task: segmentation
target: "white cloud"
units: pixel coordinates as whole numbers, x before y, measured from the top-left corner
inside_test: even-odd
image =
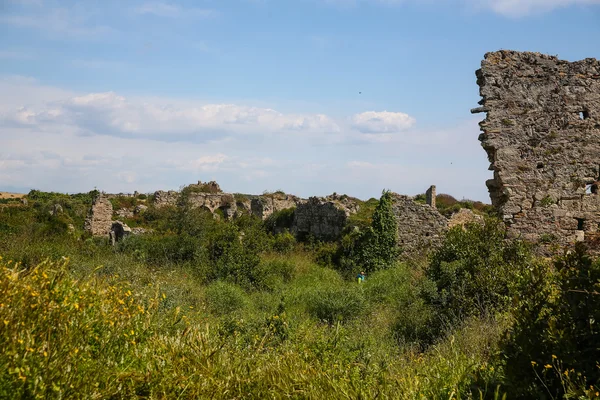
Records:
[[[285,114],[269,108],[232,104],[198,104],[192,101],[172,105],[166,99],[130,99],[113,92],[105,92],[73,96],[65,99],[54,99],[41,105],[13,107],[9,103],[3,107],[0,104],[0,121],[19,125],[36,125],[44,129],[69,127],[78,131],[82,134],[89,134],[136,137],[149,137],[165,141],[173,140],[204,141],[224,138],[230,135],[304,133],[316,133],[339,132],[340,128],[337,123],[326,115],[318,114]]]
[[[0,187],[62,191],[87,191],[96,188],[112,192],[149,192],[160,189],[169,190],[200,180],[217,180],[223,189],[234,192],[256,193],[279,189],[305,197],[330,194],[334,191],[364,198],[379,195],[384,187],[404,194],[417,194],[432,184],[459,197],[465,196],[484,200],[488,197],[484,182],[489,176],[487,157],[477,141],[479,129],[475,118],[466,125],[437,131],[409,129],[401,133],[362,133],[352,127],[352,118],[335,120],[322,114],[282,113],[268,107],[254,107],[250,105],[201,103],[189,100],[126,96],[111,92],[82,94],[41,85],[28,77],[0,78]]]
[[[153,15],[158,17],[173,18],[188,17],[199,18],[203,18],[215,16],[217,14],[215,10],[195,8],[184,8],[174,4],[162,2],[147,2],[134,10],[139,14]]]
[[[385,111],[381,112],[371,111],[353,115],[352,122],[354,127],[361,132],[367,134],[392,133],[403,131],[412,127],[416,123],[415,119],[407,114],[399,112],[391,112]]]

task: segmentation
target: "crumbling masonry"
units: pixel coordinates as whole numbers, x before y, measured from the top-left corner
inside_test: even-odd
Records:
[[[488,155],[494,175],[487,183],[493,205],[501,212],[511,237],[519,237],[535,242],[564,244],[575,241],[596,241],[600,231],[600,196],[597,189],[600,178],[600,62],[592,58],[572,63],[539,53],[500,51],[486,54],[480,70],[476,73],[482,99],[474,112],[487,112],[487,117],[480,125],[483,132],[479,138]]]

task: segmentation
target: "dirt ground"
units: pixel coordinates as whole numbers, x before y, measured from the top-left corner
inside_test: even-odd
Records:
[[[26,196],[26,194],[13,193],[7,192],[0,192],[0,199],[23,198],[22,197]]]

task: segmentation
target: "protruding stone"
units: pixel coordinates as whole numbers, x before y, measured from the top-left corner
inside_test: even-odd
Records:
[[[112,205],[108,198],[102,194],[99,194],[93,201],[93,203],[87,218],[86,219],[84,226],[85,231],[89,232],[94,236],[107,236],[111,230],[113,209]]]
[[[436,187],[435,185],[431,185],[429,189],[426,192],[426,203],[431,206],[431,207],[436,208]]]

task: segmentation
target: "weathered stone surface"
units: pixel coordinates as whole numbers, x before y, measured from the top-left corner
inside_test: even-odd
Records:
[[[167,206],[176,206],[180,197],[180,193],[176,191],[155,191],[153,198],[153,203],[155,207],[159,208]]]
[[[482,98],[480,107],[472,112],[487,112],[487,118],[480,123],[482,131],[480,141],[488,156],[495,177],[487,182],[493,206],[499,209],[507,226],[510,237],[521,237],[536,241],[542,235],[551,234],[558,238],[559,244],[581,239],[588,233],[596,232],[600,219],[600,202],[597,194],[591,193],[589,188],[600,179],[600,73],[600,62],[592,58],[572,63],[539,53],[501,51],[486,54],[481,69],[476,72]]]
[[[350,214],[349,210],[340,203],[327,198],[311,197],[307,202],[300,204],[296,207],[292,229],[292,233],[301,238],[309,236],[313,236],[320,240],[334,240],[340,237]]]
[[[101,193],[93,201],[92,206],[84,224],[84,230],[90,233],[94,236],[105,236],[109,234],[112,224],[113,207],[109,199]]]
[[[138,204],[134,209],[134,214],[137,215],[143,214],[148,208],[149,207],[143,204]]]
[[[223,193],[220,187],[217,182],[213,181],[212,181],[205,183],[198,181],[198,183],[189,185],[188,188],[190,191],[208,193],[216,194],[219,193]]]
[[[274,213],[286,209],[295,207],[306,202],[306,200],[300,198],[292,195],[288,195],[284,193],[274,193],[266,195],[258,196],[251,199],[251,210],[252,214],[264,220]]]
[[[471,210],[467,209],[461,209],[452,215],[449,219],[448,224],[448,228],[451,228],[455,226],[460,226],[464,228],[467,224],[478,223],[483,224],[484,220],[483,216],[476,214]]]
[[[223,193],[219,194],[203,193],[190,193],[188,198],[189,204],[192,208],[202,208],[214,213],[220,210],[226,219],[232,219],[237,214],[237,207],[235,199],[232,194]]]
[[[403,255],[407,256],[420,251],[428,251],[434,249],[440,244],[444,234],[448,228],[448,219],[441,214],[434,208],[427,204],[421,204],[414,201],[412,197],[397,194],[393,193],[392,201],[394,212],[397,218],[399,246],[403,251]]]
[[[114,246],[116,242],[121,241],[132,233],[132,229],[121,221],[114,221],[111,226],[109,234],[109,238],[112,245]]]
[[[50,215],[55,216],[63,213],[63,209],[61,205],[57,203],[53,205],[52,210],[49,211]]]
[[[134,216],[134,212],[132,210],[125,208],[123,208],[116,211],[115,214],[117,217],[122,219],[131,218]]]
[[[436,208],[436,187],[437,186],[433,185],[426,191],[426,204],[430,205],[431,207]]]

